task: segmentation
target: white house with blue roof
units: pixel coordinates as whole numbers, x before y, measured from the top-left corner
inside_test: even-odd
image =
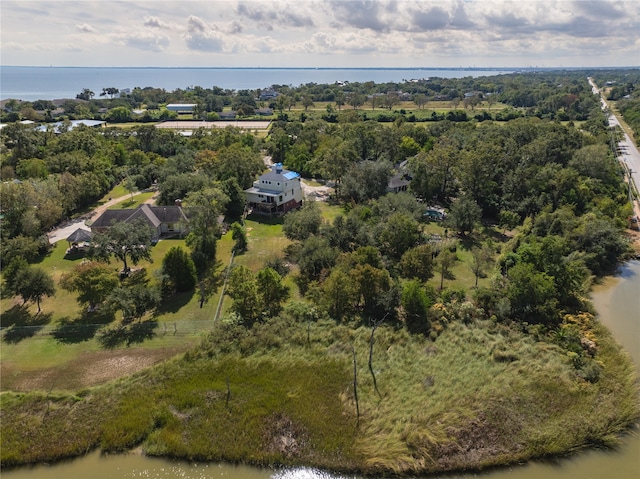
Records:
[[[299,173],[284,169],[281,163],[272,164],[270,171],[260,176],[258,180],[254,182],[253,186],[245,191],[248,206],[258,213],[279,214],[283,214],[293,209],[299,208],[302,204],[303,198],[303,194],[301,186],[301,179]]]

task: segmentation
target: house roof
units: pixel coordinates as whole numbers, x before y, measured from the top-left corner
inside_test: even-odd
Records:
[[[90,241],[92,237],[92,233],[89,231],[82,228],[77,228],[68,238],[67,236],[67,241],[71,243],[75,243],[86,242]]]
[[[94,228],[111,227],[114,223],[127,221],[127,219],[132,215],[132,210],[128,209],[113,209],[104,211],[91,225],[92,229]]]
[[[410,182],[403,175],[399,174],[394,176],[389,180],[388,187],[392,189],[409,185]]]
[[[100,126],[106,123],[106,121],[85,119],[79,120],[71,120],[69,123],[69,130],[76,128],[81,125],[84,125],[88,127],[95,127]],[[64,122],[57,122],[43,125],[37,128],[38,131],[47,131],[48,127],[53,127],[55,131],[64,125]]]
[[[177,223],[182,220],[186,220],[187,217],[182,208],[178,206],[154,206],[143,204],[134,210],[128,209],[119,209],[107,210],[93,222],[92,228],[100,228],[109,227],[116,222],[130,222],[141,219],[156,230],[162,223]]]
[[[276,164],[272,165],[272,170],[260,176],[260,180],[275,181],[293,180],[294,179],[300,177],[300,174],[296,172],[284,169],[281,163]]]
[[[257,187],[252,187],[244,191],[247,193],[261,194],[267,196],[272,196],[274,197],[282,194],[282,192],[281,191],[277,191],[264,189]]]
[[[188,219],[184,209],[181,207],[173,205],[174,206],[158,206],[142,205],[147,207],[162,223],[176,223]]]

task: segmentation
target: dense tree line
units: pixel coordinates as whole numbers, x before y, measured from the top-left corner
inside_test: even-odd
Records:
[[[264,168],[261,153],[306,176],[320,177],[335,184],[335,200],[345,206],[345,213],[325,224],[313,203],[285,217],[283,231],[291,241],[285,260],[297,266],[295,280],[302,294],[322,312],[339,322],[389,321],[415,332],[434,334],[451,318],[492,317],[556,329],[566,314],[580,313],[590,278],[610,270],[628,249],[620,231],[630,212],[619,169],[610,151],[606,120],[582,73],[536,74],[410,83],[413,95],[433,96],[428,89],[438,83],[438,96],[474,90],[519,108],[516,118],[499,123],[486,119],[469,119],[465,112],[425,123],[411,122],[400,116],[390,123],[363,120],[360,101],[348,96],[397,91],[397,85],[353,84],[340,86],[342,93],[329,117],[282,118],[274,123],[265,141],[231,127],[224,130],[198,130],[189,138],[151,126],[96,131],[82,127],[67,131],[39,131],[28,125],[13,124],[3,129],[2,195],[3,199],[2,264],[20,256],[32,260],[47,247],[41,235],[65,217],[78,213],[123,178],[140,190],[157,183],[160,191],[159,204],[169,205],[180,199],[190,213],[189,253],[175,250],[164,260],[162,286],[166,292],[177,293],[198,286],[203,302],[215,286],[211,279],[220,214],[235,222],[243,214],[244,190]],[[288,293],[281,280],[288,272],[281,264],[268,264],[258,273],[238,268],[231,277],[232,310],[247,326],[277,314]],[[491,287],[467,292],[447,289],[452,267],[458,262],[458,242],[479,240],[483,242],[471,250],[473,275],[491,277]],[[447,238],[435,239],[422,234],[426,204],[447,208]],[[482,221],[517,231],[513,239],[499,250],[485,238],[473,235]],[[120,296],[130,302],[114,305],[135,319],[140,313],[129,306],[138,299],[148,311],[156,299],[144,296],[140,284]],[[307,85],[297,88],[274,86],[282,95],[321,101],[319,92],[338,87]],[[396,175],[411,181],[408,193],[387,194],[389,180]],[[235,107],[254,108],[256,92],[234,92]],[[241,224],[233,228],[238,253],[248,246]],[[209,93],[204,89],[195,89],[170,99],[183,101]],[[91,306],[101,294],[87,291],[83,298]],[[77,290],[80,279],[68,279],[66,287]],[[146,91],[160,102],[168,99],[160,92]],[[438,278],[439,289],[425,285],[432,276]],[[580,120],[580,124],[559,122],[563,118]],[[102,278],[100,270],[90,273]]]
[[[75,216],[104,195],[116,184],[126,178],[133,188],[142,190],[156,184],[160,185],[160,204],[173,204],[178,199],[186,200],[185,206],[193,206],[197,209],[203,199],[189,196],[190,192],[202,191],[212,187],[217,193],[216,211],[233,219],[241,216],[243,198],[242,189],[248,187],[256,174],[264,167],[259,155],[260,143],[254,136],[235,129],[203,131],[187,139],[171,131],[145,126],[128,129],[113,128],[98,130],[82,126],[68,131],[39,130],[32,125],[13,123],[2,129],[2,165],[0,170],[2,203],[1,259],[5,265],[17,256],[32,261],[47,248],[46,232],[65,219]]]
[[[178,114],[165,108],[168,103],[195,103],[194,118],[215,120],[223,109],[231,109],[241,116],[253,116],[258,108],[270,108],[285,119],[293,106],[303,107],[305,112],[317,102],[326,102],[330,104],[323,118],[333,121],[344,108],[359,111],[363,118],[367,117],[366,110],[382,109],[389,113],[378,112],[374,117],[381,121],[392,121],[399,116],[411,121],[416,121],[416,115],[393,109],[399,102],[410,102],[420,111],[428,101],[447,101],[456,109],[443,115],[433,111],[428,121],[450,120],[465,121],[469,119],[506,121],[516,116],[529,116],[565,120],[587,120],[592,109],[598,107],[598,100],[590,94],[590,86],[583,81],[589,75],[617,82],[610,92],[611,100],[620,99],[632,92],[638,77],[637,70],[581,70],[576,71],[557,71],[523,72],[483,77],[443,78],[438,77],[409,79],[399,82],[377,83],[371,82],[342,82],[331,84],[272,85],[267,89],[237,90],[198,86],[170,91],[149,86],[143,88],[137,87],[125,94],[112,87],[105,87],[100,95],[85,88],[73,99],[68,100],[61,106],[67,119],[95,118],[117,123],[133,121],[142,122],[154,122],[177,118]],[[11,99],[5,106],[2,121],[14,122],[20,119],[54,122],[53,114],[57,106],[45,99],[27,103]],[[494,112],[475,113],[475,107],[482,103],[492,106],[499,103],[508,107]],[[277,96],[260,97],[266,90],[276,92]]]
[[[622,114],[626,123],[632,128],[636,142],[636,144],[640,144],[640,71],[636,70],[615,70],[604,72],[596,72],[592,75],[599,88],[603,89],[608,100],[615,102],[615,105]]]

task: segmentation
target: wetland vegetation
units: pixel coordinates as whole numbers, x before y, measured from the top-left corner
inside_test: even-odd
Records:
[[[432,101],[446,102],[449,113],[414,122],[396,103],[382,104],[392,121],[372,121],[351,96],[391,92],[390,85],[348,85],[343,104],[326,96],[337,86],[306,85],[295,91],[275,86],[282,96],[314,100],[283,106],[266,139],[235,128],[196,131],[190,138],[148,125],[100,130],[81,128],[57,134],[15,123],[3,129],[2,197],[3,328],[0,460],[3,467],[76,456],[91,450],[120,451],[139,446],[149,455],[267,464],[305,464],[334,470],[407,474],[482,468],[598,446],[612,446],[639,415],[636,373],[630,360],[595,317],[587,296],[591,284],[630,255],[628,191],[611,146],[606,120],[583,72],[452,80],[435,95],[428,85],[395,85],[393,92],[405,90],[417,111]],[[40,235],[66,216],[81,215],[102,198],[127,194],[133,184],[141,190],[157,184],[159,205],[172,205],[177,198],[191,211],[189,236],[159,241],[135,266],[135,273],[118,279],[116,268],[67,256],[64,241],[50,248]],[[276,218],[243,214],[243,192],[263,169],[262,154],[334,188],[327,202],[308,201],[301,210]],[[23,272],[37,269],[51,276],[56,291],[37,300],[24,289]],[[193,271],[186,280],[173,275],[168,256]],[[496,118],[494,94],[514,115]],[[388,192],[393,177],[406,179],[407,191]],[[90,274],[106,287],[89,289],[80,279]],[[223,233],[216,218],[223,215],[237,226]],[[443,220],[425,217],[427,208],[447,212]],[[472,92],[475,105],[452,104]],[[234,98],[257,98],[257,93],[236,92]],[[114,299],[132,298],[133,310]],[[176,91],[170,101],[187,100]],[[320,101],[332,103],[314,111]]]

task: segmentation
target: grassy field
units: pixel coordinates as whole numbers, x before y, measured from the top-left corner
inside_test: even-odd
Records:
[[[121,202],[116,204],[109,207],[109,209],[134,209],[143,204],[148,200],[152,198],[155,193],[156,192],[150,191],[146,192],[143,192],[136,194]]]
[[[373,474],[414,474],[489,467],[565,452],[590,445],[612,445],[621,431],[638,415],[634,367],[606,330],[591,319],[590,333],[597,344],[598,381],[588,382],[581,378],[566,351],[551,342],[500,323],[457,314],[454,306],[443,304],[440,334],[430,338],[408,334],[403,328],[384,324],[376,330],[371,372],[368,364],[370,329],[363,326],[337,324],[321,315],[312,322],[289,274],[293,298],[281,317],[257,324],[250,330],[225,320],[213,321],[220,289],[200,308],[197,294],[176,296],[156,313],[154,335],[144,341],[111,349],[104,348],[97,337],[104,324],[72,340],[62,340],[54,334],[63,322],[82,322],[86,316],[71,294],[61,290],[43,302],[41,316],[9,299],[2,299],[3,327],[10,318],[41,319],[33,334],[8,340],[5,329],[0,358],[3,392],[0,396],[0,465],[45,462],[81,454],[94,448],[115,452],[139,446],[148,454],[198,460],[223,460],[265,464],[298,464]],[[288,242],[282,235],[282,218],[249,217],[245,222],[250,248],[234,260],[257,271],[271,258],[283,255]],[[498,248],[507,238],[488,228],[456,244],[457,263],[445,286],[470,292],[475,279],[469,267],[471,245],[490,235]],[[61,241],[39,265],[58,278],[81,260],[64,258],[66,244]],[[139,264],[151,280],[171,246],[184,246],[184,240],[161,240],[152,250],[153,261]],[[217,242],[218,273],[221,278],[230,261],[233,241],[229,232]],[[343,209],[320,202],[323,219],[331,222]],[[424,225],[425,233],[444,236],[444,228],[438,222]],[[439,276],[429,281],[438,288]]]
[[[57,377],[56,388],[63,389],[82,385],[79,371],[69,365],[81,365],[88,353],[105,352],[99,340],[99,333],[109,327],[113,322],[96,314],[85,314],[75,299],[75,295],[58,286],[54,297],[43,299],[41,315],[36,315],[36,306],[29,303],[23,307],[16,298],[3,298],[0,303],[3,312],[1,325],[8,328],[0,355],[3,373],[2,390],[27,390],[40,385],[46,388],[55,367],[66,365],[69,373]],[[164,359],[177,348],[181,350],[193,345],[204,331],[210,328],[220,300],[220,287],[200,309],[198,294],[183,294],[172,298],[161,306],[153,317],[155,324],[154,336],[136,345],[136,353],[147,354],[147,350],[156,350],[158,357]],[[256,272],[269,260],[276,257],[282,258],[289,241],[282,235],[282,218],[248,217],[245,223],[249,245],[247,252],[235,257],[234,263],[244,265]],[[70,271],[84,260],[84,256],[66,257],[67,242],[60,241],[38,265],[51,274],[57,286],[62,274]],[[475,280],[470,268],[470,253],[461,245],[457,251],[458,260],[452,270],[452,276],[444,282],[445,287],[469,291]],[[144,269],[152,282],[166,253],[173,246],[186,247],[182,239],[161,240],[152,248],[152,261],[143,261],[135,267]],[[218,241],[217,250],[218,265],[216,269],[220,285],[230,261],[233,244],[231,234],[227,233]],[[331,222],[344,211],[341,207],[318,202],[324,221]],[[61,341],[59,335],[64,331],[63,326],[73,325],[85,331],[76,341]],[[425,225],[425,233],[444,236],[444,229],[438,222]],[[289,275],[285,280],[290,289],[292,300],[300,300],[300,295],[293,277]],[[435,275],[428,283],[437,288],[441,285],[439,276]],[[226,312],[231,303],[228,297],[222,302],[221,315]],[[122,266],[114,261],[110,264],[117,272]],[[113,356],[124,351],[119,348],[111,352]],[[481,278],[479,285],[486,283],[489,279]],[[169,352],[165,355],[158,351],[166,348]],[[88,378],[91,384],[97,383],[95,379]],[[12,329],[21,332],[12,334]]]
[[[3,298],[0,303],[2,310],[2,325],[5,329],[0,353],[3,391],[12,390],[49,389],[55,380],[55,389],[67,389],[97,384],[129,373],[170,357],[196,344],[204,332],[210,329],[221,291],[217,292],[200,308],[198,295],[185,293],[174,297],[162,304],[153,318],[155,325],[153,338],[135,344],[133,349],[126,345],[107,352],[100,341],[100,332],[110,327],[114,320],[101,318],[98,313],[87,314],[79,307],[74,295],[57,286],[55,295],[42,301],[42,312],[37,316],[35,306],[28,303],[25,308],[13,298]],[[67,258],[65,254],[68,244],[61,240],[38,265],[50,273],[58,286],[62,275],[81,262],[83,257]],[[186,247],[182,239],[172,239],[159,241],[152,249],[152,262],[142,261],[135,268],[145,268],[148,276],[153,281],[167,251],[174,246]],[[139,365],[126,364],[119,373],[117,368],[106,374],[105,369],[111,363],[134,361],[143,358]],[[226,258],[226,263],[219,265],[217,274],[221,274],[230,256],[230,250],[220,247],[219,258]],[[63,333],[72,327],[79,332],[70,338],[63,337]],[[121,265],[112,261],[113,270],[119,270]],[[94,370],[95,374],[87,373]],[[220,243],[225,244],[224,238]]]

